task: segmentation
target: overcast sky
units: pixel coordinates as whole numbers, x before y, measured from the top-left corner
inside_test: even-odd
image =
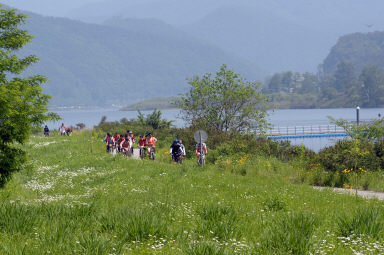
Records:
[[[101,0],[0,0],[1,3],[17,8],[45,15],[54,16],[66,16],[68,12],[74,9],[82,6],[88,3],[93,2],[98,2]]]

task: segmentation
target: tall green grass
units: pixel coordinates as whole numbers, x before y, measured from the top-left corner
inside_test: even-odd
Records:
[[[362,235],[377,239],[383,234],[384,226],[382,216],[382,209],[367,207],[363,208],[360,208],[351,214],[344,214],[338,217],[337,222],[337,226],[338,232],[341,236],[348,237],[355,235],[360,236]]]
[[[158,148],[156,161],[138,160],[106,154],[103,141],[96,141],[91,145],[91,132],[76,133],[71,137],[33,137],[26,147],[30,154],[30,163],[9,182],[0,192],[0,254],[203,254],[350,254],[351,248],[364,254],[382,254],[383,231],[372,226],[381,226],[384,222],[380,212],[384,202],[376,200],[366,200],[332,192],[315,190],[310,186],[292,183],[291,176],[299,172],[299,168],[272,158],[251,155],[217,159],[215,164],[199,167],[193,158],[180,165],[171,163],[167,145]],[[353,233],[368,238],[348,243],[339,237]],[[351,213],[361,208],[377,208],[378,214],[363,211],[358,217]]]
[[[312,214],[302,213],[291,213],[289,214],[282,214],[271,221],[266,229],[262,243],[262,250],[267,253],[276,254],[308,254],[313,243],[312,237],[316,227],[316,218]]]

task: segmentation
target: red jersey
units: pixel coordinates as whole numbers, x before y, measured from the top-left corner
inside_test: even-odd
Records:
[[[117,142],[119,146],[125,139],[123,138],[125,137],[120,137]]]
[[[139,146],[145,146],[146,142],[146,139],[145,138],[141,138],[140,140],[139,138]]]
[[[127,149],[130,147],[130,143],[129,139],[125,140],[125,138],[121,144],[121,147]]]
[[[155,147],[157,139],[154,137],[150,137],[152,138],[146,138],[146,145],[149,147]]]

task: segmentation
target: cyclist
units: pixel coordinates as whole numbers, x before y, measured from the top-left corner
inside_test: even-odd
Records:
[[[121,149],[121,152],[126,156],[130,156],[130,149],[132,145],[131,142],[130,138],[126,135],[123,139],[120,145]]]
[[[149,157],[150,159],[151,157],[151,150],[152,150],[154,154],[156,150],[155,150],[157,139],[151,134],[153,133],[148,133],[146,139],[146,146],[148,147],[147,149]]]
[[[133,155],[134,148],[133,150],[133,144],[135,144],[135,141],[134,136],[132,131],[129,131],[129,133],[128,131],[129,137],[132,143],[131,148],[131,154]]]
[[[140,157],[143,158],[144,156],[144,152],[145,148],[144,148],[146,144],[146,138],[145,138],[142,136],[140,136],[140,138],[138,142],[140,154]]]
[[[116,132],[113,138],[114,138],[115,142],[116,142],[116,146],[117,152],[120,152],[120,141],[119,143],[120,138],[120,134]]]
[[[205,155],[209,153],[208,152],[207,147],[205,143],[197,143],[196,146],[196,150],[195,150],[197,158],[198,164],[200,164],[200,157],[201,155]]]
[[[181,147],[183,158],[186,156],[186,150],[182,140],[179,140],[180,145]]]
[[[113,137],[112,137],[110,133],[107,133],[107,135],[105,139],[104,139],[106,143],[107,149],[107,154],[108,152],[113,153],[113,147],[115,146],[115,142]]]
[[[124,143],[125,138],[122,134],[119,139],[117,141],[117,148],[118,152],[122,152],[122,150],[121,145],[123,141]]]
[[[182,159],[183,153],[180,142],[176,137],[174,140],[174,141],[170,147],[170,153],[172,156],[172,160],[177,163],[181,163]]]

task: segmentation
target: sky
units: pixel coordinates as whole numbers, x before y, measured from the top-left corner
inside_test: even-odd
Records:
[[[101,0],[1,0],[0,3],[4,4],[20,9],[29,11],[48,16],[60,16],[64,17],[72,10],[80,7],[89,3],[95,2],[99,2]]]

